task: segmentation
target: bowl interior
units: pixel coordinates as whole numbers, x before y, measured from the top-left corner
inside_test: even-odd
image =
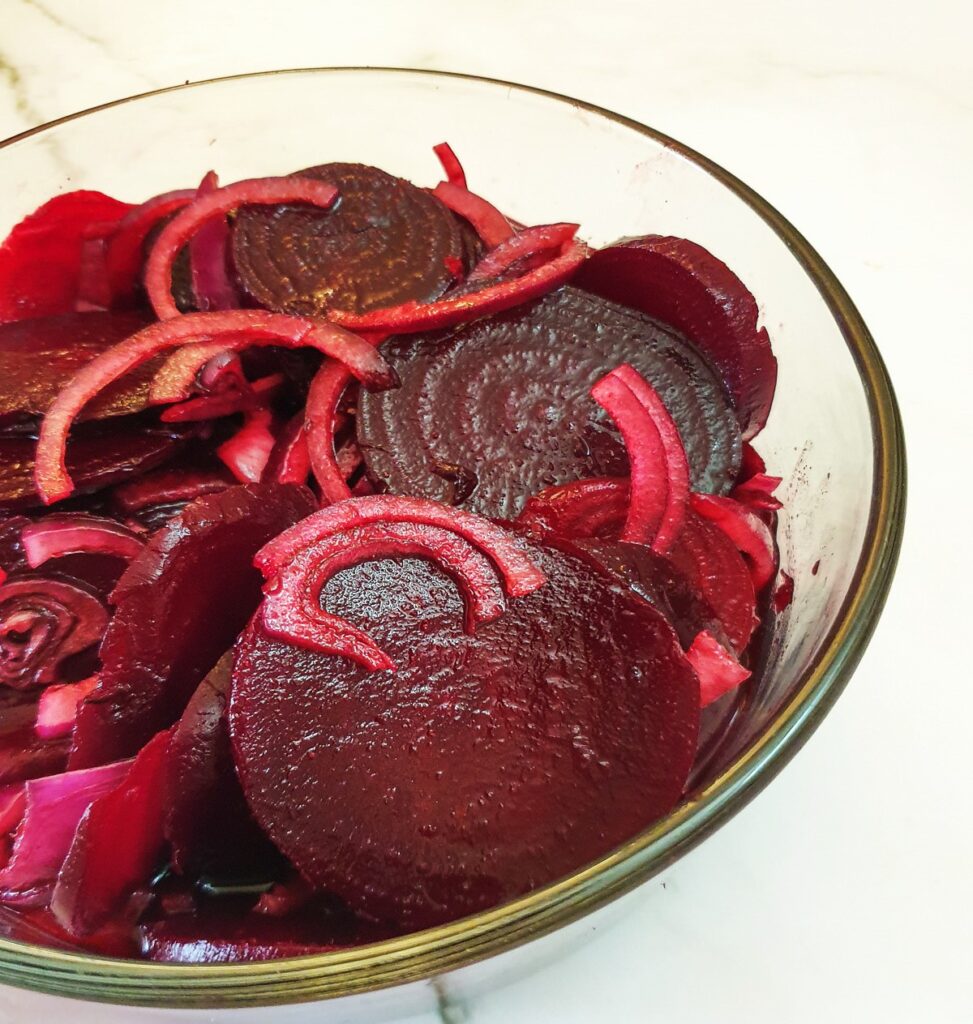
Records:
[[[729,264],[754,292],[780,364],[779,386],[769,426],[756,442],[771,472],[784,478],[780,534],[782,567],[795,581],[795,602],[778,618],[759,689],[745,701],[685,807],[588,871],[508,907],[394,946],[403,978],[430,970],[432,949],[439,965],[461,963],[527,937],[516,923],[533,920],[532,932],[554,927],[655,871],[737,806],[802,737],[861,651],[884,595],[896,548],[895,508],[902,492],[894,402],[866,330],[843,292],[804,240],[772,210],[724,172],[671,141],[602,111],[539,92],[483,80],[416,72],[345,69],[241,77],[155,93],[68,119],[9,143],[0,152],[0,234],[56,191],[91,187],[131,201],[196,182],[212,167],[225,180],[285,172],[335,159],[371,163],[428,186],[440,179],[432,145],[446,138],[462,158],[472,187],[526,224],[575,219],[594,245],[645,232],[681,235],[699,242]],[[286,988],[237,988],[231,968],[151,975],[143,964],[88,960],[87,989],[64,958],[69,982],[58,982],[46,952],[15,942],[0,943],[0,979],[105,998],[178,1003],[193,989],[196,1004],[290,998]],[[394,945],[388,949],[308,961],[318,997],[402,979],[393,971],[379,979],[373,967]],[[9,917],[6,935],[29,941],[30,936]],[[273,970],[254,965],[246,969],[253,984]],[[127,978],[127,988],[112,988],[114,978]]]

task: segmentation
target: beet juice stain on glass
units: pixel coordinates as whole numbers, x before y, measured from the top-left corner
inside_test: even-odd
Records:
[[[50,940],[105,954],[192,963],[262,960],[339,949],[452,921],[537,889],[602,856],[672,810],[752,680],[760,622],[790,599],[776,546],[777,485],[754,446],[773,403],[777,365],[752,294],[728,266],[692,240],[652,234],[592,250],[574,222],[521,226],[469,187],[463,166],[446,143],[436,146],[446,179],[428,189],[366,165],[339,162],[223,186],[214,172],[134,206],[90,190],[57,195],[16,226],[0,249],[0,682],[0,897]]]

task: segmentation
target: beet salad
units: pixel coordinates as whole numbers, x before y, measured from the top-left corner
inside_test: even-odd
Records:
[[[768,420],[777,368],[754,298],[730,268],[692,240],[648,234],[594,250],[574,222],[523,226],[472,190],[452,149],[435,146],[445,180],[422,188],[375,167],[343,162],[223,185],[215,175],[133,205],[94,191],[60,192],[14,227],[0,249],[0,899],[6,916],[57,947],[194,964],[256,960],[335,950],[438,925],[491,908],[570,874],[629,840],[678,805],[754,682],[768,616],[789,599],[775,544],[777,486],[751,442]]]

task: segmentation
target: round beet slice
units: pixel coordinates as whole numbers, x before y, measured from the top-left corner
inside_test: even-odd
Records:
[[[411,558],[361,563],[336,575],[324,589],[322,606],[368,632],[398,664],[397,672],[369,672],[345,657],[317,654],[268,637],[255,619],[237,646],[229,722],[239,777],[257,821],[314,886],[333,891],[359,912],[415,929],[473,913],[561,877],[622,843],[668,810],[678,801],[696,750],[699,696],[696,680],[665,617],[578,557],[534,543],[530,552],[549,582],[526,597],[512,600],[503,617],[464,634],[462,601],[454,584],[429,561]]]
[[[251,207],[240,210],[233,229],[232,252],[237,274],[248,293],[260,304],[273,310],[300,315],[322,315],[332,308],[359,314],[408,301],[427,302],[438,298],[455,279],[456,260],[467,263],[470,243],[453,214],[433,195],[381,170],[361,164],[333,163],[302,170],[296,175],[326,181],[339,189],[339,198],[332,210],[316,210],[307,206],[286,204],[271,208]]]
[[[588,393],[595,382],[622,363],[629,363],[653,385],[675,421],[688,454],[693,489],[726,494],[737,476],[741,451],[740,431],[726,393],[704,357],[678,333],[645,316],[569,286],[530,305],[447,333],[392,338],[381,351],[401,377],[401,388],[384,395],[361,395],[358,436],[370,477],[392,493],[418,495],[462,506],[488,516],[514,518],[532,494],[551,486],[594,476],[628,476],[628,462],[622,441],[613,423]]]
[[[165,834],[172,847],[172,862],[181,873],[229,878],[259,876],[271,878],[282,871],[281,856],[254,822],[237,780],[231,753],[226,714],[231,679],[232,657],[228,651],[197,687],[172,734],[165,769],[166,799]]]
[[[130,564],[111,597],[116,610],[101,647],[102,668],[99,685],[79,710],[71,756],[71,768],[90,767],[133,755],[159,730],[177,721],[198,684],[231,645],[259,603],[261,576],[251,563],[256,552],[272,538],[316,509],[312,492],[295,485],[240,485],[197,499],[152,536],[143,551]]]
[[[84,426],[72,433],[67,450],[67,466],[77,494],[92,492],[112,484],[128,481],[167,461],[177,453],[185,438],[185,431],[164,427],[150,428],[132,423],[123,424],[115,422],[110,431],[94,424]],[[0,438],[0,510],[21,510],[43,505],[35,485],[35,453],[37,441],[30,437],[9,436]]]
[[[42,415],[60,391],[81,367],[101,353],[145,326],[147,322],[141,315],[98,312],[84,312],[17,321],[0,326],[0,425],[20,419]],[[78,420],[97,419],[142,411],[147,405],[149,384],[159,365],[156,361],[147,364],[107,388],[84,409]]]

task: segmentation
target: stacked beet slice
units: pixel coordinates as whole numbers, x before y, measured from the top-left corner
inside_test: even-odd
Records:
[[[767,422],[777,367],[753,297],[728,267],[692,241],[649,235],[591,252],[570,222],[522,227],[473,190],[453,150],[439,145],[445,181],[425,189],[366,164],[326,163],[290,175],[222,184],[214,173],[134,205],[91,191],[59,194],[16,226],[0,248],[0,899],[52,938],[103,953],[199,963],[258,960],[341,948],[447,922],[530,892],[608,854],[677,805],[704,746],[729,719],[753,671],[760,615],[790,600],[776,550],[777,485],[750,442]]]

